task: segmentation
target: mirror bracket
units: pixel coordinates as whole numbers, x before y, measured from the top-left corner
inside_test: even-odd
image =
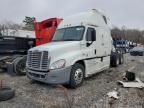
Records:
[[[86,46],[89,47],[93,42],[94,41],[87,41]]]

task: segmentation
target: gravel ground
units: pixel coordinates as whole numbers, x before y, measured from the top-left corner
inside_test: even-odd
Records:
[[[140,57],[136,56],[136,57],[131,56],[127,53],[125,56],[125,63],[116,68],[111,68],[98,74],[86,79],[85,80],[82,86],[77,88],[78,89],[71,89],[68,87],[59,86],[55,86],[44,84],[43,83],[30,81],[26,76],[11,76],[6,73],[1,72],[0,75],[0,79],[2,79],[4,83],[5,84],[10,86],[16,90],[16,95],[13,99],[6,101],[0,102],[0,108],[144,108],[144,89],[132,88],[124,88],[117,84],[117,80],[122,80],[122,76],[125,71],[130,68],[134,66],[136,66],[134,69],[135,72],[139,72],[144,71],[144,57]],[[107,93],[113,90],[115,90],[114,89],[118,91],[119,95],[119,99],[115,100],[115,99],[108,98]]]

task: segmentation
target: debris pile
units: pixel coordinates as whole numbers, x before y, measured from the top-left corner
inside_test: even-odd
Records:
[[[136,73],[132,71],[136,66],[133,67],[126,71],[124,78],[123,76],[124,81],[118,81],[118,84],[120,84],[124,87],[129,88],[144,88],[144,84],[140,79],[138,76],[139,76],[139,73],[136,74]],[[143,73],[142,71],[141,73]]]
[[[115,90],[112,91],[107,93],[108,97],[110,98],[119,99],[118,94],[119,93]]]

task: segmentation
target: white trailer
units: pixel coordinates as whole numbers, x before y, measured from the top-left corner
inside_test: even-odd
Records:
[[[111,65],[116,66],[123,63],[123,58],[122,54],[113,51],[113,43],[111,35],[110,30],[107,24],[107,17],[102,13],[95,9],[90,11],[81,13],[79,14],[73,15],[64,19],[59,25],[51,43],[49,43],[36,47],[33,48],[28,51],[27,61],[26,65],[27,71],[27,75],[30,79],[39,81],[52,84],[68,84],[72,87],[76,87],[82,84],[83,81],[85,77],[88,77],[96,73],[101,72],[106,69],[108,69]]]

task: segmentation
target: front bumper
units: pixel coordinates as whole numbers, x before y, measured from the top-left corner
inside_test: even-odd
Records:
[[[27,72],[26,73],[28,78],[42,82],[50,84],[68,84],[70,79],[71,66],[66,68],[60,69],[51,70],[48,72],[42,72],[33,70],[27,69]]]

